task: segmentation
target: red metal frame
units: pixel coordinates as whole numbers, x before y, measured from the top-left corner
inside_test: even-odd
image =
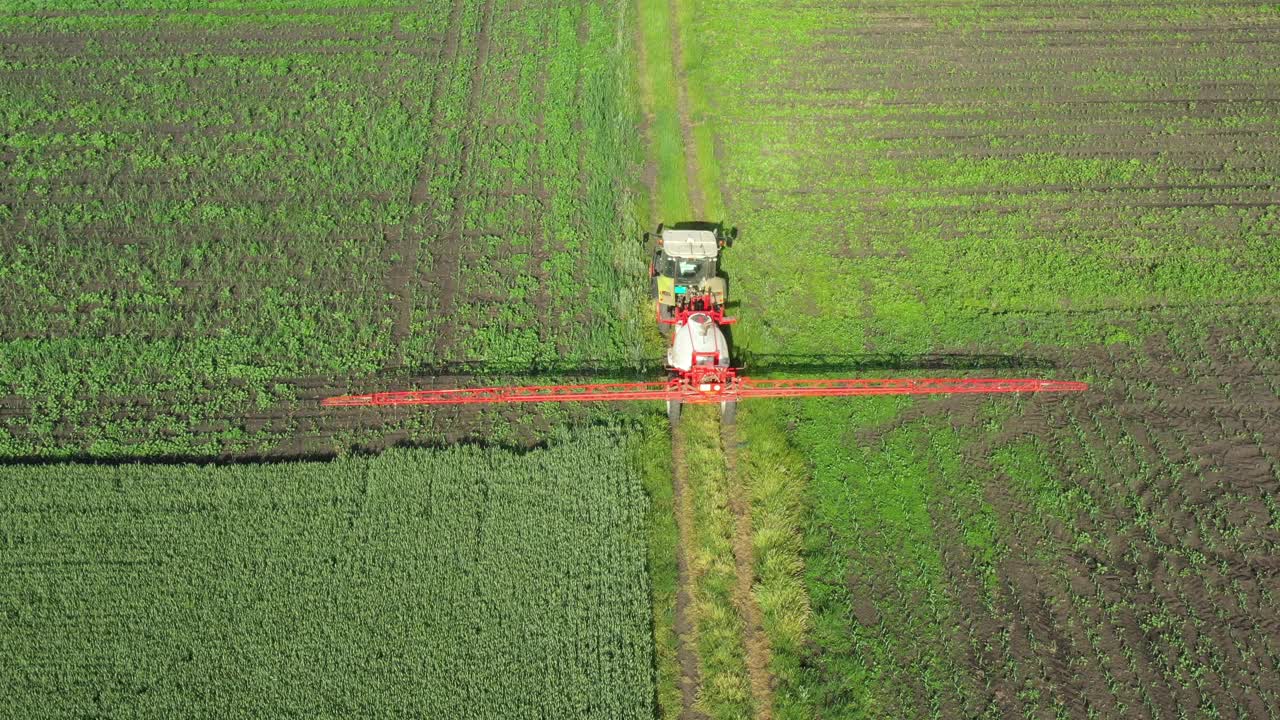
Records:
[[[1088,389],[1087,384],[1078,382],[1023,378],[873,378],[851,379],[794,379],[762,380],[742,378],[738,396],[742,398],[767,398],[823,396],[902,395],[1022,393],[1031,392],[1080,392]]]
[[[719,325],[728,325],[736,323],[738,319],[726,317],[723,313],[723,308],[716,304],[714,297],[710,293],[696,296],[687,296],[686,302],[678,307],[676,318],[677,323],[684,322],[692,315],[700,313],[708,315],[712,321]]]
[[[669,381],[567,385],[489,387],[389,392],[331,397],[321,401],[324,406],[462,405],[466,404],[675,400],[691,404],[729,402],[754,398],[833,397],[888,395],[975,394],[1046,392],[1080,392],[1088,389],[1086,383],[1022,378],[876,378],[832,379],[755,379],[739,376],[734,368],[717,367],[719,352],[695,353],[691,370],[680,372]],[[678,306],[675,318],[667,323],[685,323],[692,314],[704,313],[720,326],[735,323],[736,319],[725,317],[710,294],[688,298]],[[709,356],[714,360],[712,365],[697,365],[696,359]]]
[[[321,403],[325,406],[382,406],[565,402],[599,402],[653,400],[678,400],[690,404],[713,403],[762,398],[871,396],[883,395],[980,394],[1045,392],[1080,392],[1089,388],[1085,383],[1065,381],[1019,378],[883,378],[837,379],[755,379],[737,376],[732,368],[696,367],[689,372],[669,381],[573,385],[491,387],[387,392],[326,398]]]
[[[677,296],[684,301],[676,303],[674,316],[670,319],[662,319],[661,303],[655,300],[655,316],[658,324],[673,325],[683,323],[691,314],[702,313],[706,314],[718,325],[728,325],[736,323],[737,319],[724,316],[722,307],[717,306],[712,295],[708,294],[693,296]]]

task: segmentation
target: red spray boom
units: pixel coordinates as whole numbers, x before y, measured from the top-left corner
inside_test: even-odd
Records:
[[[681,353],[669,353],[668,360],[673,376],[665,381],[566,385],[535,385],[399,391],[324,398],[323,406],[369,406],[456,405],[510,403],[658,401],[693,404],[728,403],[754,398],[835,397],[891,395],[976,394],[1048,392],[1080,392],[1088,389],[1086,383],[1026,378],[906,378],[808,379],[755,379],[738,375],[718,353],[703,353],[690,347],[681,359],[672,359]],[[682,307],[676,317],[672,348],[680,348],[681,334],[690,321],[713,321],[721,343],[720,327],[734,323],[707,297],[693,299]],[[702,356],[709,356],[710,364],[697,364]]]

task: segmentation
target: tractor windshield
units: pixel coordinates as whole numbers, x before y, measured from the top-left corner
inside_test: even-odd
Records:
[[[696,284],[714,275],[713,261],[706,259],[671,258],[669,267],[676,282],[680,284]]]

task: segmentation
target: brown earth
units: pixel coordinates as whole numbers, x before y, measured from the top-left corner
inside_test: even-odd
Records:
[[[438,305],[435,312],[442,322],[436,329],[439,345],[450,348],[457,342],[457,302],[459,267],[458,249],[461,245],[465,204],[455,195],[446,232],[435,245],[442,251],[433,254],[432,278],[439,283],[437,291]],[[495,6],[493,0],[486,0],[481,12],[481,26],[476,37],[477,55],[470,76],[470,92],[467,105],[467,117],[475,117],[480,109],[481,93],[485,67],[491,47],[490,27],[493,21]],[[460,152],[456,160],[461,180],[457,187],[466,187],[465,177],[470,168],[470,161],[475,140],[474,136],[462,133]]]
[[[1216,323],[1191,342],[1152,338],[1141,346],[1098,347],[1077,352],[1037,349],[1060,363],[1052,375],[1098,377],[1088,394],[1066,397],[1027,397],[1007,419],[965,449],[965,462],[984,483],[984,499],[996,515],[1006,549],[997,565],[995,591],[983,587],[960,527],[973,510],[945,491],[931,513],[952,599],[961,662],[978,678],[962,698],[967,716],[995,707],[1003,714],[1020,714],[1030,708],[1018,694],[1029,683],[1052,690],[1070,717],[1124,713],[1137,717],[1161,717],[1206,704],[1244,716],[1264,716],[1280,689],[1271,679],[1280,665],[1271,650],[1280,643],[1274,592],[1280,588],[1280,537],[1272,499],[1280,487],[1280,456],[1271,438],[1280,437],[1280,364],[1273,349],[1249,348],[1253,327],[1268,315],[1264,310],[1222,309]],[[1040,510],[1014,479],[991,463],[994,451],[1029,439],[1042,449],[1066,494],[1088,499],[1088,504],[1062,518]],[[886,427],[859,434],[858,442],[875,443],[884,432],[922,421],[943,421],[971,437],[984,422],[988,400],[954,397],[918,403]],[[857,613],[864,625],[878,620],[873,607]]]
[[[388,70],[395,55],[422,55],[422,78],[437,67],[465,62],[458,80],[471,83],[460,110],[479,119],[460,133],[461,157],[448,157],[444,142],[429,142],[407,196],[410,221],[383,229],[372,244],[387,270],[367,291],[383,289],[391,296],[385,316],[369,317],[369,323],[390,319],[390,348],[422,331],[423,318],[440,318],[432,353],[448,359],[474,319],[489,320],[506,297],[459,286],[459,265],[481,266],[512,257],[511,246],[492,251],[487,241],[510,234],[512,227],[474,227],[474,219],[462,220],[464,205],[520,195],[545,204],[549,198],[540,166],[523,169],[529,184],[472,188],[470,171],[495,125],[526,123],[528,118],[505,117],[503,107],[491,107],[496,91],[488,86],[504,75],[490,64],[490,30],[496,12],[515,12],[488,2],[463,24],[463,2],[440,7],[440,34],[405,33],[399,22],[405,8],[386,8],[395,32],[377,39],[345,32],[341,25],[285,27],[275,32],[236,25],[223,31],[195,32],[161,22],[147,31],[61,33],[52,22],[49,30],[8,36],[0,54],[8,61],[44,60],[75,54],[127,58],[278,54],[382,53],[378,67]],[[335,394],[476,382],[451,367],[419,368],[393,356],[387,369],[372,376],[281,377],[271,380],[287,399],[266,410],[243,413],[192,412],[199,417],[190,428],[168,402],[213,406],[227,388],[205,386],[180,399],[157,392],[143,397],[93,397],[91,411],[53,427],[53,439],[74,448],[85,444],[76,424],[93,425],[106,416],[121,421],[112,431],[112,440],[142,442],[161,434],[158,420],[176,415],[170,436],[193,439],[192,457],[222,459],[327,455],[346,447],[378,449],[401,443],[429,444],[483,438],[493,422],[512,432],[515,443],[540,443],[551,423],[535,409],[362,410],[335,412],[319,408],[318,399]],[[95,200],[112,201],[124,192],[165,199],[176,187],[197,186],[214,200],[276,208],[302,200],[272,184],[228,187],[216,168],[140,170],[126,164],[108,178],[88,170],[63,173],[43,197],[0,183],[0,202],[19,203],[0,237],[0,247],[39,219],[33,204],[76,205]],[[83,128],[68,120],[29,128],[32,133],[122,132],[171,137],[178,150],[223,137],[228,148],[237,136],[285,128],[297,135],[308,119],[295,114],[279,118],[260,116],[205,127],[198,121],[153,125],[130,120]],[[258,295],[264,275],[239,272],[239,268],[202,267],[174,283],[181,290],[178,315],[216,313],[221,307],[249,305]],[[403,63],[387,78],[363,71],[345,76],[404,108],[419,100],[435,141],[444,137],[438,110],[447,84],[435,81],[414,99],[403,88],[407,74]],[[244,264],[286,279],[314,262],[315,245],[299,249],[286,234],[271,238],[263,254],[239,258]],[[256,77],[240,85],[255,101],[279,99],[285,104],[314,95],[316,78],[303,74],[287,81]],[[52,317],[47,326],[4,332],[8,339],[77,337],[77,317],[97,309],[87,304],[69,314],[60,303],[40,308]],[[537,211],[525,209],[523,233],[535,239],[529,260],[496,268],[502,279],[516,272],[543,279],[542,261],[550,255]],[[310,295],[343,297],[366,278],[318,272],[304,281]],[[54,72],[40,76],[73,101],[108,102],[101,89]],[[99,270],[96,284],[76,285],[76,293],[105,289],[118,293],[139,290],[136,274],[116,273],[109,263]],[[27,434],[32,402],[0,400],[4,428],[20,440]],[[137,243],[136,230],[90,226],[81,235],[98,243]],[[181,321],[144,331],[156,339],[202,338]],[[399,192],[340,197],[332,190],[323,199],[393,204]],[[128,319],[110,318],[104,332],[134,338],[144,337]],[[191,88],[209,76],[215,80],[214,92],[225,92],[223,72],[215,71],[197,78],[181,78]],[[443,172],[452,174],[453,187],[437,198],[430,188]],[[138,81],[150,81],[161,73],[139,62]],[[530,304],[546,306],[544,282]],[[590,411],[565,409],[571,418],[589,418]],[[543,339],[564,342],[550,326]],[[141,426],[137,438],[130,438],[127,425]],[[473,311],[466,320],[458,310],[464,304]],[[209,333],[240,328],[212,326]],[[546,133],[540,130],[536,142],[546,144]],[[0,163],[14,159],[6,150]]]

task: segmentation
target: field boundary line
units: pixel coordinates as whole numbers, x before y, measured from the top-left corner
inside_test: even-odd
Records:
[[[654,614],[655,649],[662,647],[663,639],[658,636],[670,637],[674,646],[674,657],[668,661],[656,657],[657,717],[662,719],[701,720],[694,709],[700,680],[696,641],[688,615],[690,602],[687,550],[690,542],[692,509],[684,479],[688,469],[683,463],[683,448],[675,434],[666,429],[669,443],[672,520],[676,531],[670,558],[676,569],[675,585],[669,605],[658,606],[655,597]],[[667,209],[660,206],[662,199],[659,189],[660,162],[656,155],[655,130],[657,119],[654,82],[650,74],[652,60],[645,38],[645,13],[637,0],[629,5],[634,17],[635,87],[641,131],[645,148],[641,194],[646,197],[646,207],[637,208],[637,215],[647,214],[650,226],[661,221],[661,214]],[[669,606],[671,623],[659,623]],[[677,700],[666,700],[668,686],[672,688]]]

